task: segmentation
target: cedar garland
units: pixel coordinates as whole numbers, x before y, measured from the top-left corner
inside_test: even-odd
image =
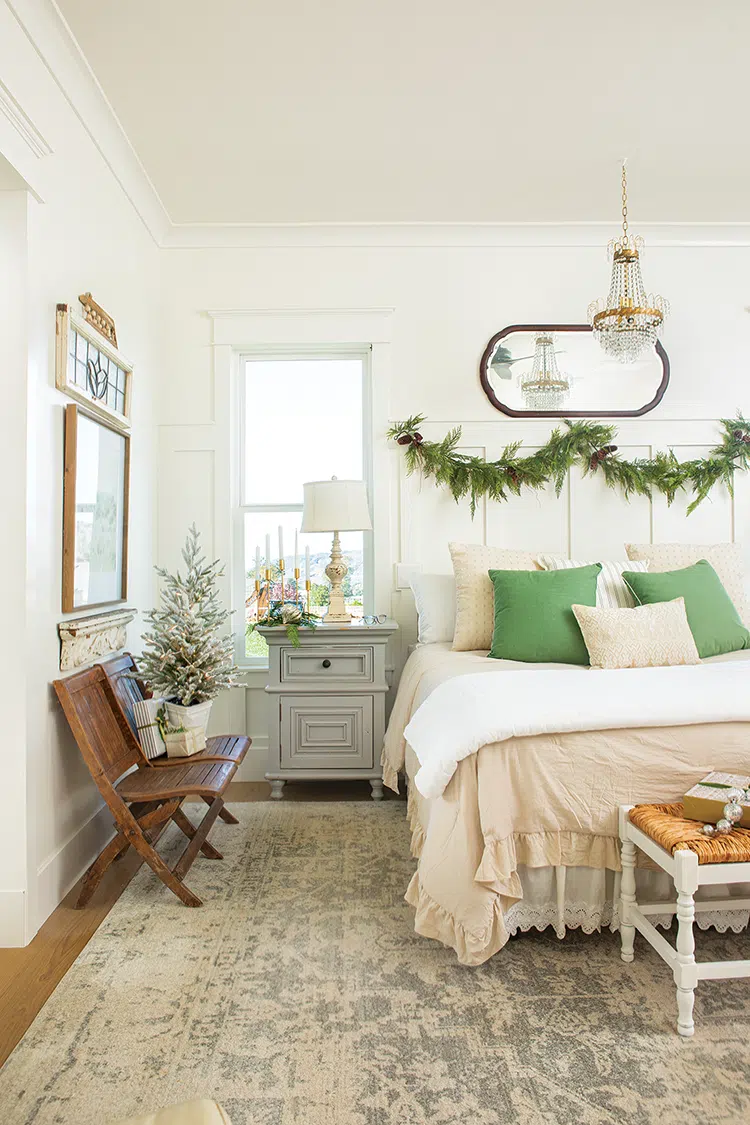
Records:
[[[551,481],[558,497],[570,469],[577,465],[585,474],[601,472],[608,486],[621,490],[626,499],[635,494],[651,498],[654,491],[662,493],[670,505],[679,491],[693,493],[687,509],[689,515],[706,498],[717,483],[723,483],[732,494],[735,471],[750,469],[750,423],[739,413],[735,419],[721,419],[722,435],[720,443],[704,458],[679,462],[672,450],[657,453],[655,457],[627,460],[617,455],[616,427],[597,422],[565,420],[563,429],[555,429],[545,445],[531,455],[519,456],[520,442],[509,443],[500,458],[492,462],[455,451],[462,435],[460,426],[450,430],[440,442],[426,441],[418,431],[426,416],[414,415],[390,428],[387,436],[404,447],[409,474],[416,471],[448,488],[456,502],[468,494],[473,516],[478,498],[485,496],[492,500],[505,501],[512,495],[520,495],[522,488],[541,489]]]

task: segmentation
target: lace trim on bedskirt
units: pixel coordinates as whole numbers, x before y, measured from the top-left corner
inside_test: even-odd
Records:
[[[559,919],[557,902],[550,901],[540,906],[532,906],[521,900],[511,905],[504,914],[499,895],[493,902],[491,922],[480,932],[472,932],[455,919],[453,915],[435,901],[420,885],[419,872],[415,872],[404,897],[415,910],[415,933],[437,940],[455,951],[461,964],[478,965],[486,961],[506,945],[511,935],[533,929],[540,931],[552,926],[558,938],[563,939],[567,929],[581,929],[588,934],[608,926],[612,932],[619,930],[619,906],[613,910],[612,900],[605,900],[600,906],[582,902],[564,903],[562,926]],[[695,921],[700,930],[715,928],[721,933],[729,929],[738,934],[747,927],[750,914],[747,910],[697,912]],[[670,928],[674,915],[652,915],[650,921],[663,928]]]
[[[552,901],[539,905],[530,905],[523,901],[516,902],[507,910],[504,917],[505,925],[510,935],[535,929],[540,932],[549,927],[553,927],[558,938],[564,938],[567,929],[581,929],[588,934],[608,927],[612,933],[620,929],[619,904],[613,908],[612,900],[608,900],[599,905],[583,902],[568,902],[564,904],[562,925],[560,921],[557,903]],[[750,920],[750,910],[727,910],[723,911],[702,911],[696,913],[695,924],[701,930],[715,929],[722,934],[729,929],[734,933],[742,933]],[[652,915],[649,920],[655,925],[669,930],[675,915],[666,914]]]
[[[516,834],[502,840],[486,837],[482,858],[474,877],[475,881],[483,884],[497,893],[511,898],[523,899],[523,891],[517,870],[520,865],[531,867],[584,867],[621,871],[619,844],[616,838],[569,831]]]

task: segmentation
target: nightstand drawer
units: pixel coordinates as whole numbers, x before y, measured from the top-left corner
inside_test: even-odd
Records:
[[[371,696],[329,696],[323,697],[295,696],[282,696],[280,717],[281,767],[291,769],[346,769],[369,768],[374,767],[373,730],[373,700]]]
[[[280,676],[282,683],[308,683],[324,690],[329,681],[334,684],[355,683],[373,683],[373,646],[345,646],[305,645],[301,648],[285,647],[281,650]]]

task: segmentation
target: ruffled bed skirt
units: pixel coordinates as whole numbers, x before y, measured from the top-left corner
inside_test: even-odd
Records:
[[[561,940],[568,929],[581,929],[588,934],[605,928],[618,931],[621,870],[618,840],[612,837],[570,832],[517,834],[505,840],[487,839],[473,881],[494,896],[481,928],[470,929],[430,895],[421,884],[418,870],[413,876],[404,898],[415,909],[415,929],[418,934],[440,941],[456,951],[460,963],[478,965],[497,953],[515,933],[552,928]],[[639,852],[636,883],[638,899],[643,902],[673,904],[676,898],[672,880]],[[411,834],[411,851],[415,858],[421,858],[427,834],[422,821],[429,805],[411,783],[408,788],[407,816]],[[726,911],[698,912],[695,922],[700,929],[740,932],[747,927],[750,916],[748,910]],[[695,897],[699,900],[750,896],[750,886],[739,885],[703,887]],[[666,912],[651,918],[655,925],[670,927],[673,915]]]
[[[517,872],[523,897],[513,902],[499,894],[494,901],[492,915],[484,929],[471,932],[426,893],[420,884],[418,871],[414,874],[404,898],[415,910],[415,931],[423,936],[435,939],[455,950],[461,964],[478,965],[497,953],[516,933],[553,928],[558,938],[563,939],[568,929],[580,929],[589,934],[607,928],[614,932],[619,930],[620,873],[610,870],[598,870],[588,867],[521,867]],[[638,869],[636,873],[637,894],[640,901],[674,903],[675,894],[672,882],[664,872]],[[702,930],[712,928],[739,933],[747,927],[750,915],[747,910],[706,911],[696,914],[695,924]],[[725,900],[729,897],[750,897],[750,886],[740,885],[703,887],[696,896],[696,901]],[[669,928],[674,916],[666,912],[649,919],[656,925]]]

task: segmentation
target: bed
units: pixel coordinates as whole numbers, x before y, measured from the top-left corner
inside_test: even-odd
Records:
[[[565,665],[534,665],[505,660],[488,660],[486,651],[454,652],[448,642],[417,646],[404,668],[385,739],[382,762],[385,785],[396,790],[400,771],[408,778],[408,813],[417,868],[405,895],[415,910],[415,931],[453,948],[462,964],[478,965],[495,955],[517,931],[552,926],[561,938],[569,926],[591,932],[604,926],[617,929],[620,867],[615,808],[622,803],[676,800],[712,768],[747,774],[750,755],[750,668],[750,650],[712,658],[691,669],[626,670],[620,677],[652,676],[648,686],[660,687],[659,673],[670,673],[686,709],[677,722],[659,724],[658,709],[645,726],[621,725],[616,729],[549,730],[486,741],[457,761],[445,785],[414,783],[424,765],[405,736],[406,728],[440,692],[448,708],[470,684],[479,692],[487,676],[485,691],[498,715],[512,708],[515,695],[539,692],[540,700],[553,688],[573,697],[596,696],[609,673]],[[669,899],[667,876],[644,866],[637,871],[639,898]],[[748,923],[747,910],[701,913],[699,925],[739,931]],[[748,887],[714,887],[710,893],[719,899],[748,894]],[[475,716],[450,715],[444,716],[470,726]],[[695,702],[701,694],[707,703],[703,711]]]

